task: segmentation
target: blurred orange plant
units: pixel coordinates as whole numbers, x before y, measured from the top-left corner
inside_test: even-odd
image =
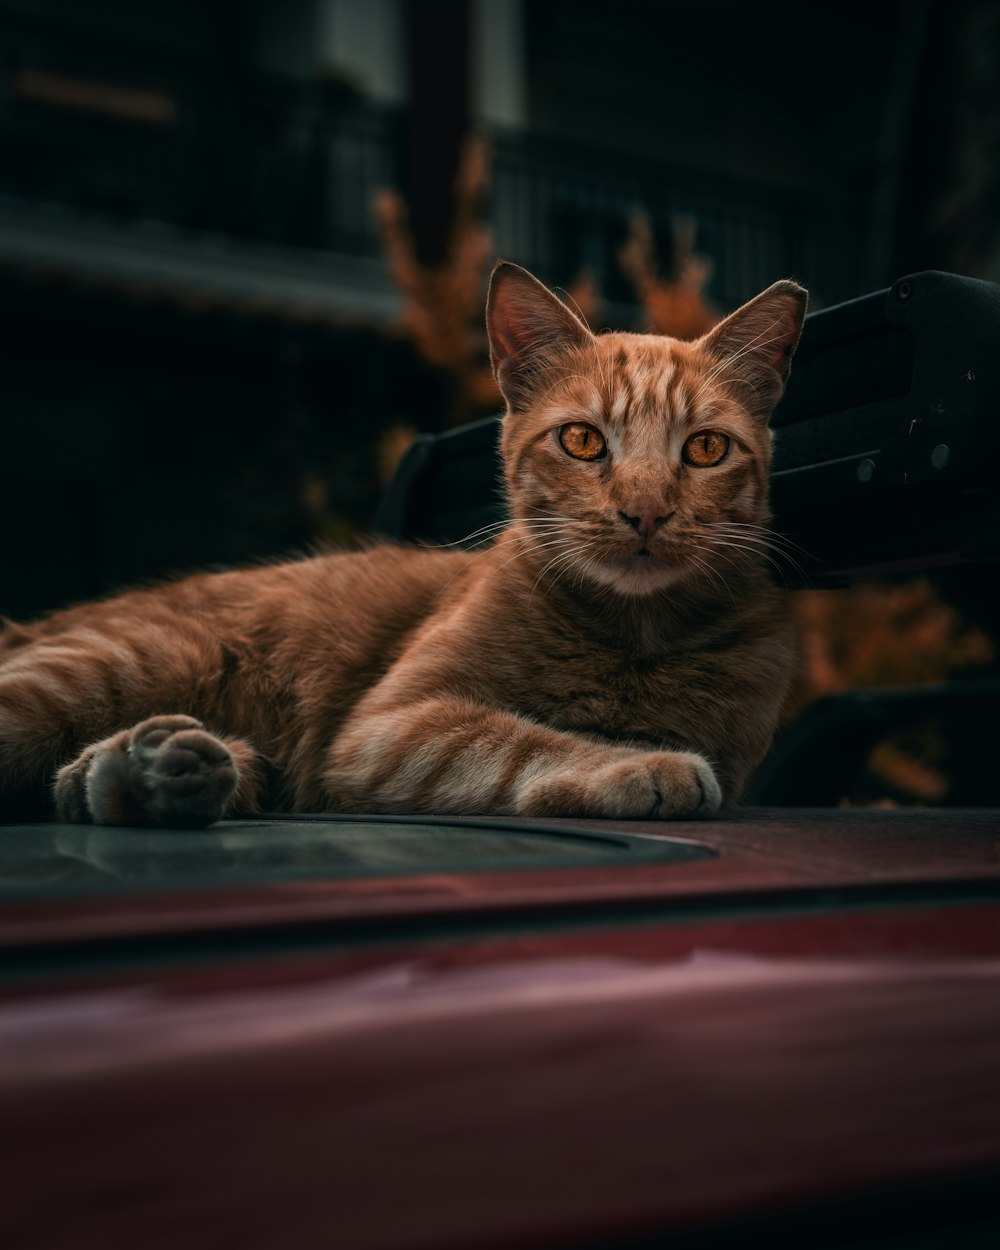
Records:
[[[650,321],[652,332],[687,340],[697,338],[712,328],[721,318],[719,311],[710,303],[705,293],[713,268],[711,260],[694,253],[695,223],[689,218],[676,218],[673,230],[673,256],[669,276],[661,274],[649,214],[638,210],[630,217],[628,237],[617,255],[623,270],[631,282]]]
[[[898,584],[869,582],[845,589],[800,591],[794,595],[795,613],[800,635],[805,674],[803,702],[845,689],[927,684],[946,680],[966,670],[988,664],[994,655],[991,641],[984,632],[967,624],[955,608],[946,603],[927,579],[921,579]]]
[[[799,591],[792,598],[800,638],[802,667],[799,708],[820,697],[847,690],[936,684],[988,665],[994,658],[994,646],[986,633],[968,624],[925,578],[898,584],[869,582],[845,589]],[[868,789],[883,796],[879,802],[933,803],[945,800],[953,783],[948,764],[949,746],[932,723],[878,741],[867,761]]]
[[[438,266],[427,266],[419,260],[410,227],[407,206],[399,192],[384,189],[375,199],[374,211],[379,233],[392,278],[404,298],[398,329],[412,341],[421,358],[450,375],[453,385],[451,424],[459,424],[499,409],[501,401],[489,365],[483,313],[486,277],[493,260],[493,237],[483,217],[483,205],[488,187],[489,154],[484,138],[475,135],[467,141],[456,178],[455,199],[456,210],[445,260]]]

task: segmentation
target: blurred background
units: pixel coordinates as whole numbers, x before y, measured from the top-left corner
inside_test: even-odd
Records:
[[[498,411],[481,322],[486,279],[497,254],[521,263],[577,301],[593,325],[693,336],[780,276],[795,276],[811,289],[814,308],[850,299],[923,267],[1000,280],[1000,4],[986,0],[773,4],[607,0],[143,0],[0,0],[0,292],[3,395],[0,514],[5,540],[0,612],[20,618],[142,579],[350,541],[370,527],[385,480],[415,433],[444,429]],[[809,662],[804,698],[856,685],[938,680],[994,668],[993,628],[926,581],[799,596]],[[881,787],[900,800],[942,802],[954,787],[933,746],[903,754],[925,772]]]

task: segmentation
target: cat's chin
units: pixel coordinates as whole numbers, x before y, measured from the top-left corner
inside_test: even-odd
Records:
[[[667,588],[689,575],[690,570],[684,566],[655,557],[633,554],[590,565],[587,570],[587,576],[591,580],[627,596],[646,596]]]

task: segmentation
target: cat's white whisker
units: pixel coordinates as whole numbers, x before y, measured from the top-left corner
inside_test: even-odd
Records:
[[[782,548],[789,551],[796,551],[807,558],[811,559],[815,558],[812,553],[786,536],[768,527],[749,523],[728,521],[716,524],[736,527],[755,532],[766,539],[777,548]]]
[[[766,551],[771,551],[801,578],[805,578],[805,573],[801,565],[789,549],[778,540],[780,536],[776,536],[768,532],[758,533],[751,531],[731,530],[723,522],[712,527],[714,534],[719,534],[743,544],[753,544],[766,556]],[[771,563],[783,573],[787,570],[772,560]],[[808,552],[802,552],[807,556]]]
[[[452,542],[430,542],[426,546],[431,546],[438,550],[446,550],[450,547],[464,546],[484,535],[488,537],[515,526],[528,526],[535,527],[560,524],[566,521],[572,521],[572,517],[553,514],[549,516],[511,516],[499,521],[493,521]]]
[[[483,527],[464,536],[460,539],[449,542],[433,543],[426,543],[426,547],[438,550],[445,550],[469,546],[479,545],[500,532],[507,526],[507,522],[499,521]]]
[[[721,585],[726,591],[735,605],[736,600],[731,588],[722,575],[709,564],[697,556],[689,549],[687,553],[689,560],[703,570],[716,586]],[[699,545],[696,549],[706,555],[712,554],[708,549]]]
[[[790,572],[805,580],[806,576],[802,567],[789,553],[780,549],[759,546],[752,549],[758,552],[784,577]],[[774,557],[768,554],[769,550],[774,552]],[[746,541],[754,541],[750,539]]]
[[[562,563],[571,564],[573,560],[577,558],[580,553],[581,549],[578,545],[572,545],[568,550],[558,554],[549,561],[541,570],[533,582],[531,591],[533,595],[540,582],[547,573],[554,575],[556,570]]]
[[[532,593],[535,590],[539,583],[551,569],[558,565],[559,562],[565,559],[569,553],[566,551],[562,551],[547,561],[538,572],[532,584]]]
[[[601,579],[596,577],[592,577],[592,583],[596,584],[606,597],[611,593],[611,587],[605,583],[602,583]],[[586,561],[586,572],[589,577],[591,568],[596,564],[599,568],[601,564],[601,559],[597,554]]]
[[[522,544],[521,548],[499,566],[498,572],[506,568],[517,560],[566,543],[572,541],[564,537],[560,537],[539,543],[532,542]]]
[[[580,553],[582,563],[578,563],[576,575],[573,581],[573,587],[582,586],[585,577],[588,573],[591,566],[597,559],[596,554],[588,558],[582,553]]]
[[[749,557],[766,560],[783,579],[786,571],[775,559],[768,555],[765,551],[738,543],[715,539],[713,545],[730,547],[743,552]],[[717,554],[723,559],[728,558],[721,552]]]
[[[553,515],[548,517],[530,518],[510,518],[496,521],[482,527],[453,542],[445,543],[429,543],[425,545],[431,548],[443,550],[471,545],[479,545],[500,533],[515,526],[522,527],[529,527],[535,530],[546,527],[557,527],[566,522],[572,522],[574,518],[567,516]]]

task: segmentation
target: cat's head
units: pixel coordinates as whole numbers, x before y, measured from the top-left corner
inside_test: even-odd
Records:
[[[621,333],[592,334],[582,320],[523,268],[503,261],[494,268],[487,305],[487,326],[495,375],[507,404],[502,446],[510,508],[533,550],[534,560],[554,574],[603,585],[625,595],[640,597],[692,578],[725,584],[736,569],[758,562],[764,549],[770,450],[769,418],[782,393],[805,314],[807,292],[793,281],[777,282],[694,343],[659,336]]]

